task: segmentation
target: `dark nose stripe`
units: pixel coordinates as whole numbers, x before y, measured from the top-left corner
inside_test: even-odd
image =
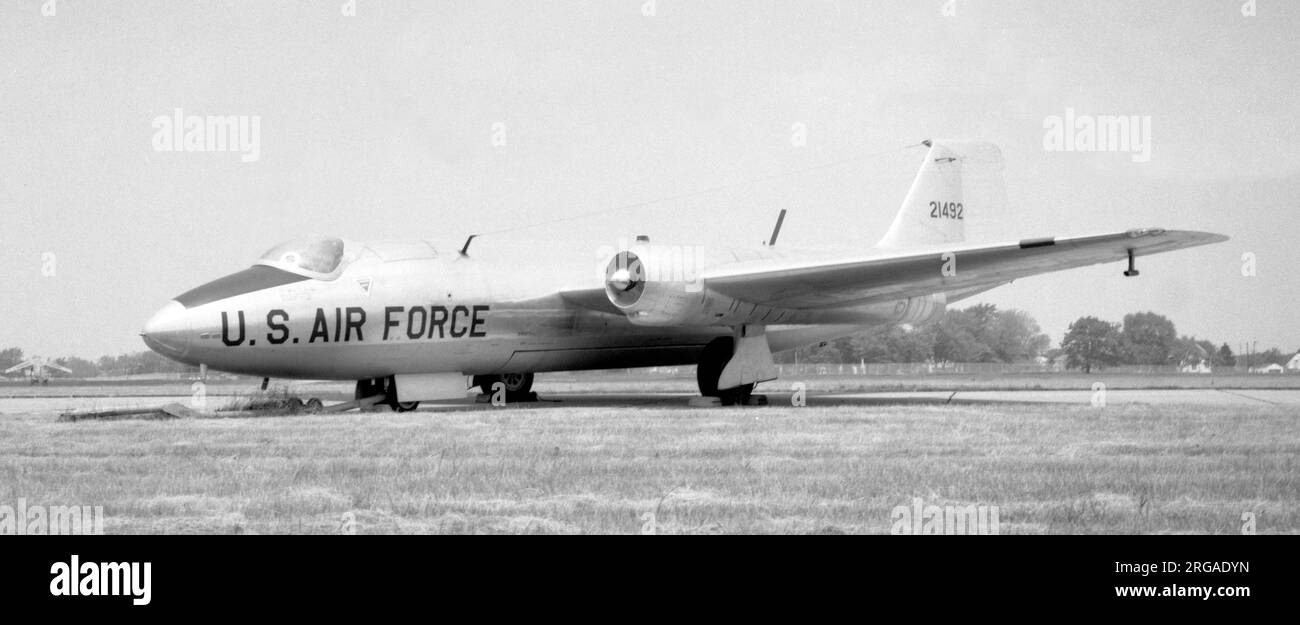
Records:
[[[275,268],[262,265],[255,265],[244,270],[218,279],[181,294],[174,299],[188,309],[230,297],[274,287],[307,280],[310,278]]]

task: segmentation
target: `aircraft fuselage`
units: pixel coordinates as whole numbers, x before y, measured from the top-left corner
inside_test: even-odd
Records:
[[[557,259],[557,250],[539,244],[536,253],[547,254],[545,263],[521,261],[533,255],[514,246],[484,241],[467,255],[440,255],[423,242],[349,244],[350,258],[337,275],[325,280],[274,274],[275,268],[257,267],[214,282],[178,297],[150,320],[143,333],[148,346],[175,360],[230,372],[278,378],[363,379],[399,374],[458,372],[466,375],[694,364],[708,341],[733,332],[727,324],[660,327],[639,326],[617,311],[604,312],[574,305],[556,294],[566,285],[602,288],[606,256],[580,255]],[[847,334],[864,325],[894,321],[897,307],[880,305],[859,311],[804,312],[776,315],[782,323],[768,328],[772,349],[778,351]]]

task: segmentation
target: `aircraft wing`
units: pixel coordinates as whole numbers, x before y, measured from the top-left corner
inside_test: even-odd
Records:
[[[3,373],[7,374],[22,370],[33,366],[34,362],[31,360],[27,360],[5,370]]]
[[[897,300],[943,292],[960,299],[1027,276],[1096,264],[1127,260],[1129,253],[1142,256],[1224,241],[1227,237],[1206,232],[1166,230],[1153,228],[1090,236],[1032,239],[993,245],[958,244],[917,250],[893,251],[874,250],[859,257],[822,261],[767,261],[752,265],[727,265],[702,275],[706,288],[749,303],[791,309],[821,309]]]
[[[70,369],[52,362],[46,362],[43,366],[54,369],[70,374],[73,372]]]

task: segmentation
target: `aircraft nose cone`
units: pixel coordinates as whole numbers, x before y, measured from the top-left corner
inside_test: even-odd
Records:
[[[146,323],[141,334],[144,341],[149,348],[162,355],[174,358],[182,357],[189,348],[189,327],[187,311],[178,301],[171,301],[152,316]]]

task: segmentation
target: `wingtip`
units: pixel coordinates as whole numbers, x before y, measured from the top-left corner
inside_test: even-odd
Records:
[[[1217,233],[1198,231],[1191,231],[1190,233],[1198,243],[1205,244],[1211,244],[1225,242],[1231,239],[1229,236]]]
[[[1220,243],[1230,240],[1229,236],[1217,233],[1189,230],[1167,230],[1159,228],[1147,228],[1139,230],[1130,231],[1130,236],[1155,235],[1168,235],[1188,241],[1198,245]]]

